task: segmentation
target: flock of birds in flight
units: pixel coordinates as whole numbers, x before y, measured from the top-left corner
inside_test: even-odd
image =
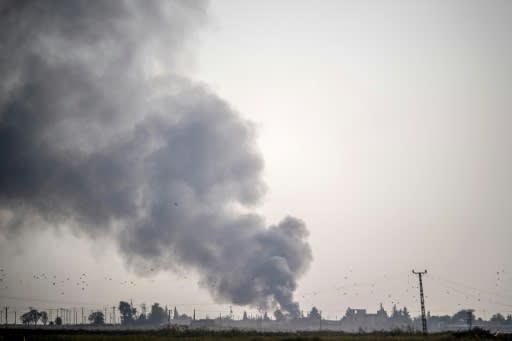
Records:
[[[506,300],[512,299],[512,295],[505,293],[497,293],[486,290],[482,290],[466,285],[462,283],[438,277],[434,277],[439,283],[443,283],[446,295],[458,294],[464,296],[466,301],[473,299],[481,303],[483,295],[495,297],[499,297]],[[41,281],[49,283],[51,287],[58,289],[62,297],[70,287],[66,284],[71,283],[81,291],[85,292],[89,285],[88,277],[86,273],[82,273],[77,277],[67,276],[64,278],[58,278],[57,275],[52,275],[48,273],[38,273],[32,275],[31,281]],[[353,282],[353,284],[348,284],[349,276],[344,276],[344,284],[330,289],[317,291],[305,292],[300,295],[303,300],[325,293],[342,292],[343,297],[351,294],[357,298],[359,295],[359,290],[351,292],[351,289],[362,289],[364,287],[369,287],[369,292],[365,292],[366,295],[373,295],[380,280],[386,280],[386,274],[382,277],[374,280],[370,282],[362,283]],[[495,285],[496,289],[501,289],[501,285],[503,277],[511,276],[504,270],[496,271],[496,281]],[[0,268],[0,288],[5,290],[9,288],[6,282],[7,277],[7,273],[4,268]],[[122,280],[117,283],[122,286],[136,287],[137,283],[133,280]],[[412,295],[413,300],[418,298],[415,294],[409,294],[409,289],[418,289],[417,285],[408,283],[408,287],[405,290],[405,294]],[[385,295],[390,300],[392,304],[401,304],[397,298],[393,299],[393,294],[389,293]],[[114,278],[107,276],[103,278],[104,282],[112,283],[116,281]],[[211,279],[208,285],[213,287],[217,284],[216,280]],[[155,269],[151,267],[147,271],[154,274]],[[18,284],[22,285],[24,283],[22,279],[18,279]],[[175,207],[179,206],[177,202],[172,203]],[[181,276],[180,279],[186,279],[188,276]],[[512,304],[503,304],[512,308]],[[154,283],[154,278],[147,281]],[[491,301],[487,301],[491,303],[498,303]],[[460,307],[462,303],[456,304]],[[349,269],[349,274],[353,271]],[[65,291],[63,287],[67,288]]]
[[[494,281],[495,291],[489,289],[485,290],[473,287],[465,283],[454,281],[435,275],[431,274],[426,278],[424,278],[424,287],[427,283],[427,289],[435,289],[430,291],[439,299],[444,300],[449,297],[455,297],[456,304],[459,310],[472,305],[488,304],[508,308],[512,308],[512,291],[507,291],[507,285],[512,279],[512,275],[503,269],[500,271],[496,271]],[[419,285],[416,278],[410,276],[407,286],[403,285],[399,285],[393,286],[395,294],[385,292],[386,288],[378,282],[392,280],[391,276],[385,275],[367,282],[350,282],[348,276],[344,276],[345,285],[336,286],[323,290],[302,293],[300,297],[304,300],[313,299],[323,294],[332,295],[337,293],[345,297],[352,296],[352,299],[356,297],[378,295],[379,300],[383,299],[392,305],[399,306],[401,302],[400,298],[409,297],[419,304]],[[393,278],[403,282],[403,274],[399,274],[399,278]],[[425,295],[425,299],[429,299],[429,295]]]
[[[512,278],[505,270],[496,271],[495,286],[499,292],[478,289],[465,284],[429,274],[429,278],[441,285],[436,294],[457,295],[467,301],[456,303],[459,308],[470,302],[474,303],[478,302],[509,306],[506,302],[512,300],[512,294],[507,294],[506,287],[501,286],[504,279]],[[18,279],[16,284],[20,285],[27,284],[26,282],[38,283],[43,282],[55,289],[55,293],[64,296],[67,292],[74,295],[78,292],[85,292],[90,288],[89,284],[108,283],[117,284],[126,288],[137,286],[137,281],[130,279],[116,279],[107,275],[100,279],[97,277],[91,278],[85,272],[74,276],[57,277],[57,275],[44,272],[33,274],[31,279]],[[382,293],[381,281],[391,281],[393,276],[384,276],[368,282],[351,282],[349,276],[343,276],[344,283],[325,290],[306,292],[298,294],[304,302],[323,294],[334,294],[353,297],[379,295],[380,299],[384,298],[393,305],[400,305],[400,300],[391,293]],[[416,282],[410,283],[413,278],[409,276],[409,282],[400,295],[418,300],[417,290],[418,286]],[[0,268],[0,289],[8,289],[7,280],[7,273],[4,268]],[[155,283],[155,279],[147,278],[144,284]],[[215,286],[217,280],[211,279],[208,285]],[[156,273],[155,268],[148,268],[148,273]],[[502,301],[492,301],[498,297],[501,297]],[[187,276],[183,275],[179,279],[187,279]],[[71,290],[72,286],[76,290]]]
[[[27,282],[35,283],[38,282],[43,282],[54,288],[59,289],[60,295],[65,295],[66,292],[63,287],[70,289],[69,283],[81,291],[86,291],[93,280],[88,278],[87,273],[82,273],[74,277],[69,275],[64,277],[58,277],[57,275],[43,272],[33,274],[29,280],[18,279],[16,284],[20,285],[27,284]],[[0,268],[0,289],[8,289],[7,280],[7,273],[4,268]],[[137,284],[136,280],[117,280],[118,285],[125,286],[135,287]],[[102,280],[103,282],[114,283],[116,282],[115,278],[106,275]],[[187,279],[187,275],[181,275],[178,279]],[[148,272],[155,273],[155,268],[149,268]],[[155,279],[146,279],[147,282],[154,283]],[[96,278],[94,282],[98,281]]]

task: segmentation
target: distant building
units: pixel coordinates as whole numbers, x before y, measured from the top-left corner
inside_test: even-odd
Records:
[[[384,330],[389,328],[389,321],[387,312],[383,308],[381,303],[380,309],[374,314],[367,313],[366,309],[353,309],[349,307],[346,312],[345,316],[341,319],[341,328],[347,331],[356,332],[361,330],[366,331],[380,330]]]

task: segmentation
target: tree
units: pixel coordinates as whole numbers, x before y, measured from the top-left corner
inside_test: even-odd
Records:
[[[145,303],[141,303],[143,304],[140,304],[141,311],[141,315],[139,316],[139,320],[146,320],[147,314],[147,307]]]
[[[309,312],[308,317],[310,319],[319,320],[321,319],[321,315],[319,311],[316,307],[312,307],[311,311]]]
[[[151,311],[148,319],[150,323],[155,324],[160,324],[165,322],[167,318],[166,314],[163,308],[161,307],[160,307],[158,303],[154,303],[151,307]]]
[[[99,311],[94,311],[96,312],[93,312],[89,315],[88,319],[92,324],[97,325],[103,325],[104,323],[104,316],[103,312]]]
[[[406,307],[404,305],[403,312],[403,316],[407,319],[409,320],[410,318],[410,314]]]
[[[392,309],[391,318],[393,319],[397,319],[400,315],[398,310],[397,309],[396,305],[393,305]]]
[[[382,319],[386,318],[386,319],[388,318],[388,314],[387,314],[386,310],[384,310],[382,303],[380,303],[380,307],[378,311],[377,312],[377,316]]]
[[[173,319],[179,319],[179,314],[176,307],[174,307],[173,314]]]
[[[471,314],[471,320],[475,321],[475,316],[473,312],[469,310],[460,310],[460,311],[454,314],[451,319],[452,319],[452,322],[456,323],[461,322],[466,323],[469,317],[469,314]]]
[[[265,312],[263,318],[263,320],[267,321],[271,320],[270,319],[266,311]]]
[[[48,315],[46,311],[42,311],[44,312],[40,312],[41,320],[44,326],[45,325],[46,325],[48,321]]]
[[[21,316],[22,321],[25,325],[26,324],[34,323],[34,325],[37,325],[38,320],[41,318],[41,313],[39,312],[35,309],[29,308],[30,309],[29,312],[26,313]]]
[[[248,320],[248,317],[246,311],[244,311],[243,314],[243,319],[244,321]]]
[[[505,318],[502,314],[498,313],[496,314],[495,314],[491,317],[490,322],[502,324],[505,323]]]
[[[282,321],[286,318],[285,317],[281,310],[277,309],[274,313],[274,318],[275,316],[276,321]]]
[[[121,318],[122,324],[128,324],[132,322],[133,318],[136,314],[136,309],[132,307],[129,303],[124,301],[120,301],[119,306],[119,310],[121,314]]]
[[[59,317],[56,317],[55,321],[55,325],[59,326],[62,325],[62,318],[58,316]]]

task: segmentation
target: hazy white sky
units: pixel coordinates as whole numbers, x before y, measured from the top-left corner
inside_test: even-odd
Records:
[[[512,287],[512,277],[503,277],[497,282],[497,272],[512,271],[510,267],[511,217],[511,128],[512,50],[512,6],[507,1],[388,1],[260,2],[256,4],[229,1],[212,3],[214,23],[203,39],[196,77],[202,79],[244,115],[257,123],[260,131],[260,143],[266,162],[266,179],[270,189],[261,211],[273,221],[286,213],[296,214],[306,220],[310,229],[315,259],[311,270],[301,285],[313,291],[340,282],[351,268],[357,279],[367,279],[401,271],[404,283],[411,268],[428,268],[430,273],[502,294]],[[466,304],[465,297],[447,296],[427,278],[428,304],[432,311],[451,311],[458,303],[484,309],[483,299]],[[315,298],[319,306],[375,306],[378,300],[361,297],[354,299],[327,295]],[[418,305],[397,288],[398,283],[393,284],[395,294],[414,309]],[[508,291],[508,306],[493,309],[512,310],[512,292]]]
[[[259,132],[258,142],[265,161],[266,199],[258,209],[273,224],[289,213],[303,219],[309,228],[314,260],[295,295],[305,311],[316,305],[329,317],[341,316],[348,306],[376,310],[381,301],[388,310],[394,302],[417,314],[419,310],[415,277],[409,272],[413,269],[430,271],[425,278],[426,308],[434,314],[451,313],[462,308],[475,308],[477,315],[489,317],[494,312],[512,312],[512,231],[512,135],[512,99],[512,2],[506,1],[241,1],[211,1],[209,22],[191,44],[193,60],[183,60],[192,78],[210,87],[246,118],[254,122]],[[30,248],[16,247],[15,242],[1,241],[0,266],[8,272],[19,265],[26,269],[23,280],[9,278],[0,289],[0,303],[22,308],[31,304],[50,306],[74,305],[133,298],[137,302],[171,304],[189,313],[195,307],[202,313],[228,312],[226,306],[213,305],[207,293],[197,287],[194,273],[162,274],[140,280],[125,270],[113,244],[106,240],[89,240],[70,235],[57,237],[52,231],[31,237]],[[61,292],[29,281],[37,271],[75,277],[87,272],[90,289],[82,291],[63,282]],[[46,298],[49,302],[23,301],[11,297]],[[119,284],[129,278],[137,285]],[[72,258],[73,270],[68,270]]]

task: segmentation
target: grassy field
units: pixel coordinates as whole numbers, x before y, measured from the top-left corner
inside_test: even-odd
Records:
[[[444,333],[424,335],[399,332],[380,332],[364,334],[351,334],[336,332],[307,332],[285,333],[267,333],[244,331],[220,331],[192,330],[178,331],[174,330],[144,331],[88,332],[76,330],[77,331],[39,330],[4,330],[0,330],[0,340],[59,340],[82,341],[98,341],[102,340],[115,341],[133,341],[137,340],[158,341],[174,340],[179,341],[211,341],[215,340],[226,341],[335,341],[372,341],[376,340],[393,341],[416,341],[425,340],[434,341],[457,340],[503,340],[512,341],[512,335],[501,335],[495,336],[484,332],[471,334],[465,333]]]

